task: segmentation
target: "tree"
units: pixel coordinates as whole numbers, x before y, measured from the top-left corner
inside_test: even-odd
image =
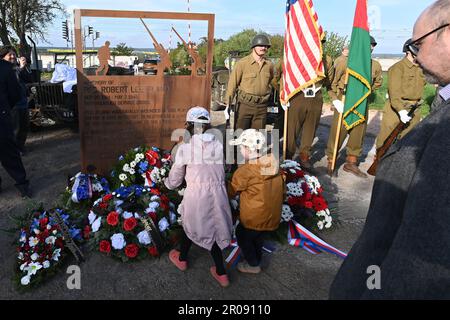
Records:
[[[325,36],[326,42],[324,46],[324,53],[328,55],[334,60],[339,56],[340,56],[344,47],[349,45],[348,37],[346,36],[340,36],[336,33],[332,32],[331,33],[327,32],[325,32]]]
[[[64,7],[59,0],[0,0],[0,39],[4,45],[10,45],[16,42],[12,34],[13,31],[18,39],[18,44],[19,54],[25,56],[30,60],[31,52],[31,46],[28,44],[26,36],[35,36],[45,41],[45,34],[48,26],[58,14],[64,12]]]
[[[117,56],[130,56],[133,54],[134,50],[133,48],[126,46],[126,44],[124,43],[120,43],[113,49],[111,54]]]

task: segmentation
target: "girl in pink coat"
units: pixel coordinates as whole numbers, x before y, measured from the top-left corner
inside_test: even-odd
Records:
[[[172,190],[180,186],[186,179],[187,186],[184,192],[183,200],[179,207],[183,228],[185,233],[182,237],[180,244],[180,250],[171,250],[169,254],[170,261],[183,271],[187,269],[187,256],[192,243],[204,248],[211,252],[215,265],[209,269],[213,277],[224,287],[229,286],[229,280],[224,267],[222,250],[230,245],[232,234],[232,217],[227,194],[223,161],[223,146],[213,135],[205,132],[210,126],[210,116],[206,109],[199,107],[194,107],[187,112],[186,126],[191,135],[190,141],[180,145],[177,151],[174,163],[168,177],[165,181],[165,185]]]

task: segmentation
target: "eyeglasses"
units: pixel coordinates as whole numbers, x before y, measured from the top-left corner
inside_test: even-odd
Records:
[[[419,52],[420,48],[420,44],[419,43],[425,39],[425,38],[434,33],[440,30],[449,26],[450,26],[450,22],[446,24],[442,25],[435,29],[429,32],[416,40],[412,41],[411,42],[408,46],[409,51],[415,56],[417,56]]]

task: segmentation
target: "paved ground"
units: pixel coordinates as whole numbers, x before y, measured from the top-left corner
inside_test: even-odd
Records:
[[[14,246],[10,245],[16,240],[6,233],[0,232],[0,299],[215,299],[326,299],[330,285],[342,262],[339,258],[325,253],[320,255],[314,256],[301,249],[279,245],[273,254],[264,257],[264,272],[257,276],[243,275],[234,270],[230,274],[231,286],[223,290],[211,277],[208,270],[213,261],[205,250],[194,247],[190,254],[190,269],[183,273],[170,264],[165,253],[160,259],[148,260],[137,263],[123,264],[96,253],[89,254],[87,261],[80,265],[82,274],[82,290],[68,290],[66,286],[67,274],[62,272],[43,286],[31,292],[24,294],[17,293],[11,280],[15,261]],[[362,229],[370,200],[373,178],[362,180],[344,172],[340,169],[337,177],[331,179],[325,175],[326,165],[324,150],[328,136],[331,113],[324,112],[314,148],[314,158],[319,177],[326,191],[326,196],[330,204],[339,215],[341,223],[333,230],[322,234],[322,238],[343,251],[349,251]],[[57,194],[64,190],[68,175],[79,171],[79,139],[77,134],[65,129],[58,129],[32,133],[28,143],[30,153],[23,159],[30,177],[35,195],[35,201],[42,201],[46,207],[51,207]],[[10,216],[14,217],[22,214],[29,203],[25,202],[16,195],[12,181],[0,167],[4,190],[0,197],[0,229],[8,229],[11,225]],[[365,146],[362,167],[367,169],[372,161],[374,140],[379,124],[379,114],[372,114]],[[337,164],[342,167],[343,157]]]

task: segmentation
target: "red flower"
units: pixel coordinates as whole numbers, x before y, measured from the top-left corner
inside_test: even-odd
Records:
[[[290,206],[294,206],[299,205],[300,207],[303,203],[303,202],[302,198],[298,197],[289,197],[287,201]]]
[[[135,228],[137,224],[137,220],[133,217],[132,218],[126,219],[125,220],[123,224],[123,226],[124,230],[128,231],[132,231]]]
[[[40,227],[43,228],[45,228],[48,223],[48,218],[42,218],[44,219],[40,219],[39,224],[40,222]]]
[[[85,239],[89,239],[90,235],[91,229],[89,225],[85,226],[85,227],[83,231],[83,238]]]
[[[159,190],[157,189],[152,188],[151,187],[150,192],[155,195],[160,195],[161,194]]]
[[[153,166],[156,164],[159,158],[159,154],[152,150],[148,150],[145,155],[150,165]]]
[[[315,211],[321,211],[327,209],[327,206],[328,208],[326,201],[321,197],[317,197],[317,196],[313,198],[313,204]]]
[[[116,226],[118,224],[119,218],[119,214],[117,212],[113,211],[109,213],[107,217],[107,223],[111,226]]]
[[[156,247],[154,246],[152,246],[148,248],[148,251],[151,256],[155,257],[159,256],[159,253]]]
[[[155,224],[157,221],[157,216],[155,212],[150,212],[149,215],[154,222]]]
[[[105,209],[109,206],[108,205],[107,203],[102,201],[99,205],[99,206],[101,209]]]
[[[304,206],[309,209],[311,209],[313,206],[313,202],[311,201],[305,201]]]
[[[295,178],[303,178],[304,176],[304,172],[301,170],[296,170],[295,176],[297,177]]]
[[[135,244],[130,244],[125,247],[125,253],[128,258],[134,258],[138,255],[139,251],[139,247]],[[129,220],[128,218],[127,220]]]
[[[106,240],[102,240],[99,245],[99,251],[103,253],[109,253],[111,250],[111,246],[110,242]]]
[[[112,194],[108,194],[106,195],[102,198],[103,203],[104,202],[106,202],[112,199],[113,195],[112,197]]]
[[[62,239],[58,238],[55,242],[55,244],[57,247],[62,249],[64,247],[64,243]]]

